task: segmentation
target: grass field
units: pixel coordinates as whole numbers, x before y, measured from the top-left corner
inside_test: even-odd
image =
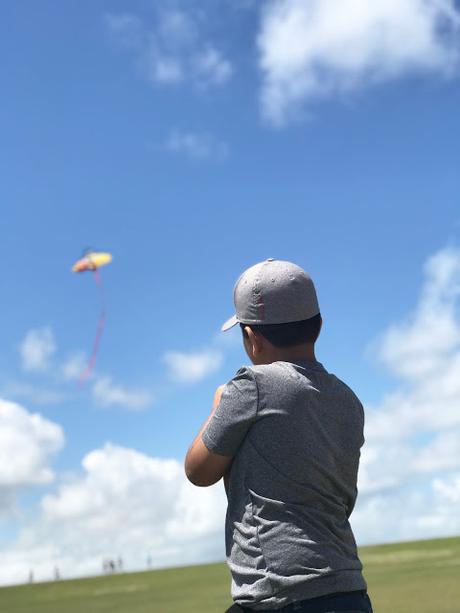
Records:
[[[229,596],[229,575],[225,564],[207,565],[139,573],[128,573],[110,576],[4,588],[0,588],[0,613],[206,613],[223,613],[231,603]],[[360,552],[365,569],[365,574],[376,613],[460,613],[460,537],[362,548]]]

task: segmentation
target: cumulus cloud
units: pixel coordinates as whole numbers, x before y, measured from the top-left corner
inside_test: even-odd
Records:
[[[129,14],[106,14],[106,26],[113,37],[122,45],[135,51],[138,64],[151,83],[158,85],[170,85],[189,82],[201,88],[223,85],[231,77],[233,70],[232,64],[216,46],[201,33],[199,20],[192,14],[178,9],[157,9],[156,17],[153,26],[149,27],[136,16]]]
[[[20,346],[20,353],[22,361],[22,366],[25,371],[32,372],[45,372],[49,367],[49,360],[56,350],[56,345],[53,332],[48,326],[43,328],[33,329],[28,331]]]
[[[54,493],[46,495],[42,500],[40,512],[22,532],[13,547],[0,553],[0,579],[2,583],[24,581],[28,569],[33,567],[38,579],[50,578],[54,565],[58,565],[64,577],[100,573],[102,559],[123,556],[125,569],[145,568],[146,557],[150,555],[154,566],[182,565],[202,560],[221,560],[224,554],[223,527],[226,500],[222,484],[204,490],[195,488],[186,480],[182,464],[176,460],[155,458],[131,449],[108,444],[85,455],[82,463],[82,474],[62,483]]]
[[[54,478],[54,474],[50,466],[51,457],[61,449],[64,443],[64,435],[61,427],[38,414],[31,413],[21,406],[12,402],[0,399],[0,513],[10,508],[14,501],[16,494],[28,487],[50,483]]]
[[[456,469],[460,469],[460,430],[442,432],[434,437],[432,441],[424,446],[415,456],[412,462],[412,467],[415,472],[424,473],[431,473],[441,471]]]
[[[211,159],[215,159],[220,160],[226,157],[228,150],[228,145],[224,142],[217,139],[208,133],[175,130],[170,133],[165,145],[166,150],[172,153],[182,154],[188,157],[196,160]]]
[[[423,482],[416,482],[404,488],[396,490],[390,494],[382,492],[360,500],[350,519],[359,543],[377,543],[405,541],[453,535],[457,535],[460,530],[460,473],[454,473],[446,476],[429,479]]]
[[[170,351],[163,356],[163,360],[168,367],[171,378],[182,383],[194,383],[199,381],[218,370],[221,366],[223,361],[223,355],[220,351],[211,349],[205,349],[201,351],[185,353],[184,352]]]
[[[447,498],[441,509],[436,501],[443,483],[450,483],[451,475],[460,468],[460,258],[460,249],[450,247],[440,251],[429,258],[425,266],[425,279],[418,303],[413,312],[405,321],[391,325],[378,341],[374,349],[384,365],[399,378],[400,384],[375,407],[366,407],[366,444],[363,451],[359,481],[360,498],[355,522],[368,540],[377,541],[381,531],[377,530],[368,515],[375,513],[386,519],[381,523],[387,531],[386,540],[434,535],[433,529],[437,526],[438,534],[451,534],[456,523],[450,517],[447,507]],[[404,520],[399,529],[393,528],[402,507],[405,518],[412,513],[414,523]],[[460,518],[460,506],[456,505],[455,512]]]
[[[92,394],[95,401],[99,406],[104,407],[119,406],[131,410],[138,410],[143,409],[150,405],[153,401],[151,394],[144,390],[130,390],[120,385],[114,383],[110,376],[102,376],[96,378],[92,388]]]
[[[370,413],[369,432],[373,437],[394,438],[405,438],[428,431],[438,431],[460,426],[460,413],[458,409],[458,399],[460,395],[460,320],[459,316],[460,296],[460,250],[455,248],[445,248],[430,258],[425,265],[425,281],[418,304],[408,320],[391,326],[380,338],[377,347],[377,353],[384,365],[401,379],[401,388],[383,398],[382,405]],[[399,424],[395,432],[394,423]]]
[[[282,124],[313,100],[351,92],[373,84],[396,79],[406,75],[427,74],[451,75],[458,68],[459,54],[460,13],[452,0],[339,0],[271,0],[264,9],[258,38],[259,62],[263,75],[261,102],[264,116],[274,124]]]
[[[447,360],[453,359],[460,346],[460,327],[456,317],[457,303],[460,296],[460,259],[458,251],[454,249],[445,249],[429,259],[425,266],[425,282],[419,302],[415,311],[407,321],[391,326],[386,332],[381,342],[380,357],[384,364],[401,377],[416,381],[424,378],[430,374],[444,369]]]

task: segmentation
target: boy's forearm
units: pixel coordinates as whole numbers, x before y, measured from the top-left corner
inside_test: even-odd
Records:
[[[215,393],[212,411],[200,430],[189,449],[186,456],[184,466],[187,477],[194,485],[201,486],[211,486],[223,477],[232,461],[232,458],[220,455],[210,451],[203,442],[202,436],[206,428],[213,417],[216,410],[219,404],[224,386],[220,386]]]
[[[201,441],[202,435],[205,430],[213,417],[219,403],[223,391],[224,385],[217,388],[214,398],[212,409],[210,414],[201,428],[197,436],[196,436],[189,449],[189,453],[197,442]]]

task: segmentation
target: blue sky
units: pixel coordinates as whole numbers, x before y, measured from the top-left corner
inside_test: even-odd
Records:
[[[329,0],[282,0],[222,2],[48,2],[5,5],[2,23],[1,185],[2,239],[0,243],[3,334],[0,356],[0,432],[8,465],[0,474],[0,523],[8,572],[0,580],[21,581],[32,567],[45,579],[57,563],[69,574],[98,572],[102,557],[124,555],[131,568],[143,567],[144,555],[135,557],[140,533],[156,566],[223,558],[223,496],[220,486],[195,491],[182,480],[181,465],[186,449],[210,409],[214,388],[229,379],[245,359],[237,331],[221,336],[219,326],[233,313],[232,286],[243,269],[268,257],[292,260],[308,270],[316,282],[324,323],[316,354],[326,367],[350,384],[365,403],[369,418],[369,453],[364,458],[362,500],[356,511],[356,530],[361,543],[458,533],[460,466],[453,461],[459,441],[457,386],[431,396],[425,386],[435,373],[456,380],[460,333],[458,307],[460,210],[458,181],[460,10],[454,2],[411,1],[343,4],[347,19],[338,20]],[[98,294],[91,275],[71,275],[70,267],[87,246],[113,252],[113,263],[102,270],[109,314],[94,375],[80,391],[74,376],[90,353],[98,316]],[[150,510],[133,522],[133,534],[117,541],[120,526],[134,504]],[[120,509],[111,528],[90,531],[105,508]],[[84,547],[70,546],[69,525],[80,525]],[[422,391],[430,400],[421,428],[416,425]],[[417,462],[402,475],[398,469],[409,450]],[[432,467],[427,459],[437,448],[446,461]],[[429,517],[420,511],[429,501],[442,501]],[[377,469],[382,463],[396,471],[392,481]],[[379,527],[371,523],[374,515],[387,517]],[[388,424],[405,424],[394,437]],[[398,516],[402,504],[411,509],[405,518]],[[154,481],[157,498],[145,492]],[[449,419],[429,419],[445,411]]]

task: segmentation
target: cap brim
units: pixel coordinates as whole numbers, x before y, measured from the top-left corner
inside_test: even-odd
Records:
[[[226,331],[238,324],[239,322],[236,315],[234,315],[230,318],[222,325],[221,330],[222,331]]]

